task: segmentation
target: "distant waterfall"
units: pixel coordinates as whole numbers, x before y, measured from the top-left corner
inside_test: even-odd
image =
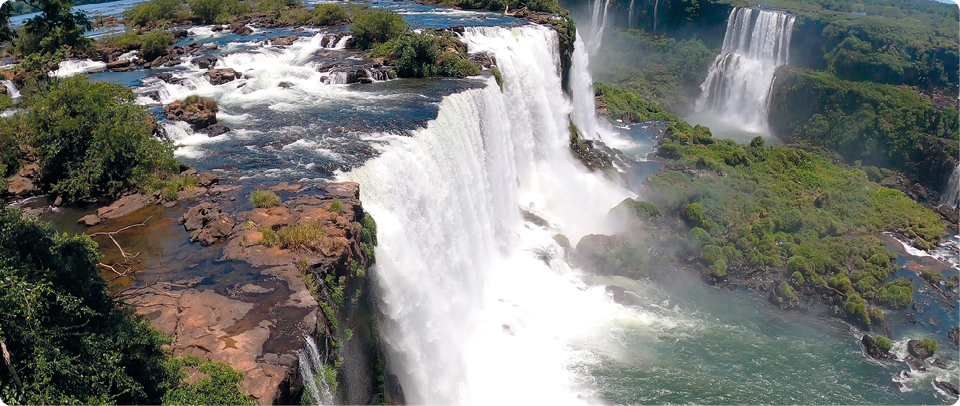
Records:
[[[591,35],[589,39],[593,51],[598,50],[602,41],[602,37],[606,26],[608,12],[610,4],[610,0],[595,0],[593,4],[593,12],[591,20]]]
[[[330,390],[324,368],[325,368],[317,344],[311,336],[307,336],[299,355],[299,369],[304,382],[304,386],[305,394],[309,394],[310,398],[310,404],[317,405],[334,405],[334,397]]]
[[[633,19],[634,7],[635,0],[631,0],[629,5],[628,12],[628,16],[627,27],[628,29],[632,28]]]
[[[616,226],[606,220],[606,212],[630,194],[598,174],[586,171],[570,152],[568,125],[574,107],[561,88],[557,32],[540,26],[510,28],[469,26],[463,36],[471,52],[493,52],[503,76],[503,91],[491,77],[485,87],[446,96],[440,104],[437,118],[411,134],[391,137],[382,154],[340,178],[360,182],[363,207],[378,220],[377,264],[370,276],[378,289],[383,317],[381,334],[390,355],[390,369],[397,374],[409,404],[587,404],[595,381],[582,368],[585,351],[576,344],[607,331],[597,326],[618,309],[601,288],[587,287],[565,261],[562,247],[551,237],[558,232],[577,242],[584,234],[614,231]],[[523,210],[537,215],[554,226],[547,229],[524,221]]]
[[[958,164],[950,177],[947,185],[941,197],[940,205],[947,205],[954,208],[960,208],[960,164]]]
[[[735,8],[730,12],[721,53],[715,60],[701,88],[702,92],[696,103],[696,111],[714,114],[725,121],[750,130],[766,132],[768,103],[776,69],[788,63],[790,42],[795,17],[783,13],[745,8]]]
[[[655,0],[655,2],[653,14],[654,19],[653,22],[653,30],[651,31],[655,32],[657,28],[658,22],[658,10],[659,0]]]

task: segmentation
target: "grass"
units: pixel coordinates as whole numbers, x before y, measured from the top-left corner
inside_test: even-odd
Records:
[[[350,18],[347,13],[347,11],[343,6],[335,4],[319,4],[314,7],[312,14],[313,24],[319,26],[326,26],[350,23]]]
[[[260,244],[270,247],[274,246],[285,249],[317,252],[324,254],[329,254],[333,252],[344,244],[343,239],[326,236],[326,233],[318,223],[300,224],[284,227],[277,231],[267,228],[261,230],[263,237],[260,242]]]
[[[255,190],[250,197],[250,201],[253,206],[257,208],[267,208],[274,207],[280,205],[281,201],[279,197],[273,192],[266,190]]]
[[[876,337],[876,341],[879,348],[886,352],[889,352],[892,347],[892,341],[887,338],[883,336],[878,336]]]
[[[329,209],[337,214],[343,214],[344,212],[344,208],[342,203],[339,199],[335,199],[331,204],[329,208]]]
[[[155,180],[150,186],[150,191],[153,192],[159,190],[163,190],[162,196],[164,200],[171,201],[177,200],[179,191],[184,190],[184,191],[192,189],[198,185],[198,177],[191,175],[190,176],[178,177],[167,181]]]
[[[934,339],[923,339],[917,344],[921,347],[925,349],[928,353],[933,354],[938,348],[938,342]]]
[[[211,111],[215,113],[220,110],[216,101],[211,99],[202,97],[195,95],[191,95],[184,99],[182,103],[187,111]]]

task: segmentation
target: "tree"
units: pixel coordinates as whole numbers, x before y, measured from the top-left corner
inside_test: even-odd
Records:
[[[81,11],[73,11],[71,2],[67,0],[20,0],[39,12],[39,16],[29,19],[20,33],[15,33],[8,28],[8,20],[13,11],[11,1],[5,3],[0,9],[0,26],[4,27],[0,32],[0,42],[18,37],[15,41],[14,50],[23,56],[38,52],[51,54],[65,46],[73,50],[84,50],[92,41],[84,35],[85,31],[91,27],[91,23]]]
[[[354,22],[351,27],[351,34],[356,40],[357,47],[363,49],[367,49],[372,47],[377,44],[386,42],[391,39],[404,35],[409,28],[403,17],[396,13],[385,9],[378,9],[374,10],[366,10],[360,13],[354,18]]]
[[[57,234],[50,225],[35,218],[23,219],[21,210],[0,208],[0,315],[0,338],[9,354],[10,364],[17,374],[19,383],[5,372],[0,375],[0,398],[10,404],[125,404],[146,403],[161,397],[171,382],[178,382],[179,376],[171,375],[163,364],[168,359],[161,346],[170,342],[169,338],[151,328],[149,320],[133,315],[132,309],[106,294],[106,283],[97,272],[96,266],[101,257],[96,243],[88,237]]]

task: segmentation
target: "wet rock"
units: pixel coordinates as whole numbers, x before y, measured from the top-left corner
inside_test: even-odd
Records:
[[[209,137],[216,137],[227,133],[231,131],[231,129],[223,125],[224,124],[213,124],[200,131],[205,134]]]
[[[921,346],[919,340],[909,340],[907,344],[908,352],[913,356],[921,360],[930,357],[933,353],[928,351],[925,347]]]
[[[235,22],[230,25],[229,29],[233,33],[239,35],[248,35],[253,33],[253,29],[246,25],[241,22]]]
[[[913,324],[916,324],[916,316],[912,313],[905,313],[905,317],[907,321]]]
[[[293,44],[299,37],[295,35],[288,36],[283,36],[275,37],[268,40],[273,45],[288,46]]]
[[[326,191],[328,196],[335,198],[346,199],[355,199],[359,200],[360,196],[359,189],[359,184],[354,182],[340,182],[342,183],[327,184],[320,186]]]
[[[951,344],[956,348],[960,348],[960,327],[956,327],[948,332],[948,339]]]
[[[122,197],[107,207],[98,208],[97,212],[97,216],[102,220],[119,218],[130,214],[146,206],[151,200],[150,198],[140,194],[133,194]]]
[[[31,180],[22,176],[16,175],[11,177],[7,181],[7,192],[12,195],[17,196],[26,196],[33,193],[35,190],[35,186]]]
[[[960,396],[960,388],[959,388],[951,383],[944,381],[937,380],[935,382],[938,387],[945,392],[955,397]]]
[[[123,68],[127,67],[131,65],[131,61],[127,59],[123,59],[115,61],[109,62],[108,62],[105,67],[109,70],[115,70],[113,69]]]
[[[943,360],[938,357],[936,358],[935,358],[931,361],[933,365],[938,367],[942,369],[947,369],[947,365]]]
[[[181,101],[176,101],[164,107],[163,112],[168,118],[187,122],[197,131],[201,130],[209,126],[217,123],[216,115],[216,111],[208,110],[203,103],[186,104]]]
[[[484,68],[489,68],[497,63],[494,55],[486,52],[479,52],[477,53],[468,54],[468,60]]]
[[[209,79],[210,83],[214,85],[221,85],[242,77],[242,74],[230,68],[226,68],[222,69],[209,69],[206,74]]]
[[[298,184],[291,184],[288,182],[282,182],[267,189],[276,193],[295,193],[302,189],[302,185]]]
[[[913,309],[918,313],[916,314],[924,314],[925,310],[921,303],[917,301],[913,301],[912,304]]]
[[[200,69],[208,69],[212,68],[216,65],[218,61],[217,57],[213,56],[208,56],[204,57],[201,57],[194,60]]]
[[[79,218],[78,223],[89,227],[94,226],[100,223],[100,218],[95,214],[90,214]]]
[[[204,172],[197,175],[198,179],[198,184],[201,186],[208,187],[219,182],[219,177],[212,173],[208,172]]]
[[[907,355],[904,359],[905,363],[909,366],[912,371],[918,371],[922,372],[927,370],[926,369],[921,360],[911,355]]]
[[[863,344],[864,348],[869,356],[875,359],[886,359],[890,358],[890,354],[879,346],[875,337],[865,334],[860,342]]]
[[[190,242],[198,242],[205,246],[212,245],[224,237],[229,236],[236,222],[226,213],[221,212],[213,203],[205,202],[193,207],[181,216],[178,222],[183,225],[187,231],[191,232],[190,237]]]

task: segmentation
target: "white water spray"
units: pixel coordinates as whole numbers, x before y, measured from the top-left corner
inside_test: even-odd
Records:
[[[628,16],[627,27],[628,29],[632,28],[633,19],[634,7],[635,0],[631,0],[629,5],[628,12]]]
[[[391,140],[380,156],[340,178],[360,182],[363,205],[378,220],[378,262],[372,276],[379,289],[384,316],[382,335],[391,353],[391,369],[398,374],[408,403],[426,404],[583,403],[592,396],[592,378],[577,369],[595,360],[582,343],[599,341],[607,331],[606,323],[623,308],[611,302],[601,287],[589,288],[563,260],[562,249],[551,237],[561,232],[575,242],[586,233],[614,231],[606,220],[606,212],[628,194],[596,174],[586,172],[569,152],[567,126],[571,105],[562,93],[556,32],[536,25],[517,28],[467,28],[464,38],[471,51],[493,51],[503,76],[503,93],[491,78],[486,87],[448,96],[441,103],[437,118],[410,136],[399,136]],[[524,223],[520,208],[536,213],[557,228],[547,229]]]
[[[9,80],[2,80],[0,83],[5,87],[7,96],[15,99],[21,97],[21,95],[15,84]]]
[[[655,0],[655,2],[653,14],[654,19],[653,24],[653,30],[651,31],[655,32],[657,28],[658,24],[658,10],[659,0]]]
[[[960,207],[960,163],[955,168],[941,197],[939,205],[947,205],[956,209]]]
[[[591,34],[589,39],[592,51],[596,51],[599,50],[607,20],[607,15],[610,4],[610,0],[595,0],[594,3],[591,28]],[[601,1],[603,1],[603,5],[601,9]]]
[[[702,92],[696,103],[696,111],[713,114],[723,121],[754,132],[767,132],[767,119],[768,103],[776,69],[781,66],[787,64],[792,30],[795,17],[781,13],[747,8],[733,8],[729,17],[721,53],[715,60],[701,88]]]
[[[320,405],[334,405],[334,398],[327,382],[321,355],[314,339],[310,336],[306,336],[304,344],[301,349],[299,355],[299,370],[304,383],[305,391],[309,394],[313,404]]]

